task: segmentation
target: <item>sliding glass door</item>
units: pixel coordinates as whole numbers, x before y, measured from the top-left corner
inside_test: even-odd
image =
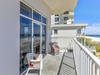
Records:
[[[22,17],[20,17],[20,70],[23,71],[26,67],[27,69],[28,64],[27,66],[27,63],[25,63],[25,57],[27,53],[31,52],[31,33],[32,29],[31,31],[32,27],[32,21],[26,18]]]
[[[42,25],[42,53],[45,54],[46,52],[46,26],[44,25]]]
[[[33,52],[38,54],[39,52],[40,54],[40,25],[35,23],[34,24],[33,28],[34,26],[34,30],[33,34],[34,32],[33,37],[34,35],[33,39],[34,37],[33,45],[33,49],[34,51]]]
[[[26,60],[26,55],[29,53],[46,53],[46,45],[45,47],[46,43],[46,18],[38,12],[33,9],[32,7],[25,3],[24,5],[24,2],[20,2],[20,73],[21,73],[28,67],[27,58]]]

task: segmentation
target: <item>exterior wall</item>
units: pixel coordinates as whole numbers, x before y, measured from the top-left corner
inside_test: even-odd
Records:
[[[52,36],[58,36],[71,37],[76,37],[77,35],[77,29],[69,29],[59,28],[61,29],[54,28],[58,30],[58,34],[54,34],[54,30],[52,30]]]
[[[58,28],[58,34],[54,34],[54,28],[52,31],[52,42],[57,42],[57,43],[60,48],[60,50],[63,50],[69,47],[70,44],[72,39],[75,38],[76,38],[77,34],[77,29],[67,28]],[[56,29],[56,28],[55,27],[55,29]]]
[[[51,25],[54,25],[55,23],[55,15],[51,15]]]
[[[19,66],[20,60],[19,62],[20,58],[19,60],[20,56],[19,58],[20,54],[20,1],[18,0],[14,0],[6,1],[8,0],[3,0],[1,1],[0,2],[0,10],[1,8],[0,15],[0,74],[3,75],[19,75]],[[47,46],[49,45],[51,33],[50,30],[50,24],[51,26],[50,21],[51,23],[50,19],[51,15],[50,17],[49,7],[48,9],[47,7],[42,0],[27,0],[27,4],[28,3],[35,9],[45,16],[46,16],[48,21],[47,22],[47,34],[46,32],[47,36],[46,34],[47,39],[46,37],[47,41],[46,40],[47,44],[46,47],[47,49],[45,50],[48,50],[48,47]]]
[[[0,10],[1,8],[0,15],[0,75],[19,75],[19,55],[20,57],[19,53],[20,55],[19,49],[20,51],[19,47],[20,49],[19,45],[20,47],[19,43],[20,43],[19,39],[20,35],[18,34],[20,34],[19,29],[20,31],[20,26],[19,22],[20,24],[19,20],[20,22],[19,18],[20,19],[19,15],[20,7],[20,1],[18,0],[8,0],[10,1],[5,0],[1,0],[0,3]]]
[[[49,9],[47,5],[46,7],[46,4],[41,0],[34,0],[34,3],[33,0],[23,0],[28,4],[34,9],[39,12],[44,16],[47,18],[47,22],[46,35],[46,50],[47,54],[49,49],[50,50],[49,48],[51,47],[48,47],[49,44],[51,40],[51,29],[50,31],[51,23],[51,16],[50,9]]]

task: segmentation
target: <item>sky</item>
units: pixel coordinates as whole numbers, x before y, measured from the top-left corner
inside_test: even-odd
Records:
[[[88,34],[95,35],[100,35],[100,0],[78,0],[78,2],[76,8],[74,10],[74,22],[75,24],[79,23],[81,24],[84,23],[89,25],[86,27],[86,34],[90,35]]]

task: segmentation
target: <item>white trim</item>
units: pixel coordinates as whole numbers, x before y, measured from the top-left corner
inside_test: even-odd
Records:
[[[47,20],[47,17],[37,10],[29,4],[24,0],[21,0],[19,1],[23,3],[32,9],[32,12],[34,10],[35,11],[41,15],[42,16],[46,18]]]
[[[34,40],[34,36],[33,38],[34,34],[33,36],[34,31],[33,28],[34,30],[33,26],[34,28],[33,17],[33,10],[32,13],[32,38],[31,36],[32,42],[31,41],[32,45],[31,48],[32,46],[31,50],[32,48],[32,53],[34,53],[33,45],[34,43],[33,44]]]

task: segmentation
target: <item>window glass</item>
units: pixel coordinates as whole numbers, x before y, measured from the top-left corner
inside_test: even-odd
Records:
[[[64,14],[69,14],[69,11],[65,11],[67,12],[64,12]]]
[[[33,11],[33,19],[34,19],[41,22],[41,15],[35,11]]]
[[[40,25],[39,25],[35,23],[34,24],[34,43],[33,41],[34,45],[34,49],[33,47],[34,51],[34,53],[38,53],[36,54],[40,53]]]
[[[46,26],[44,25],[42,25],[42,52],[45,53],[46,53],[46,48],[45,50],[46,46]]]
[[[58,14],[54,16],[59,16],[59,14]]]
[[[27,68],[28,65],[26,61],[25,63],[25,58],[27,53],[30,52],[31,52],[31,33],[32,25],[32,21],[26,18],[22,17],[20,17],[20,72],[21,72],[26,68]]]
[[[58,30],[56,29],[54,29],[54,34],[58,34]]]
[[[55,25],[58,25],[60,23],[55,23]]]
[[[25,5],[24,3],[20,2],[20,13],[28,17],[32,18],[32,9]]]
[[[59,21],[59,17],[57,17],[56,19],[55,17],[55,22],[58,22]]]
[[[46,18],[42,17],[42,23],[46,24]]]
[[[64,21],[68,20],[68,17],[64,17]]]

